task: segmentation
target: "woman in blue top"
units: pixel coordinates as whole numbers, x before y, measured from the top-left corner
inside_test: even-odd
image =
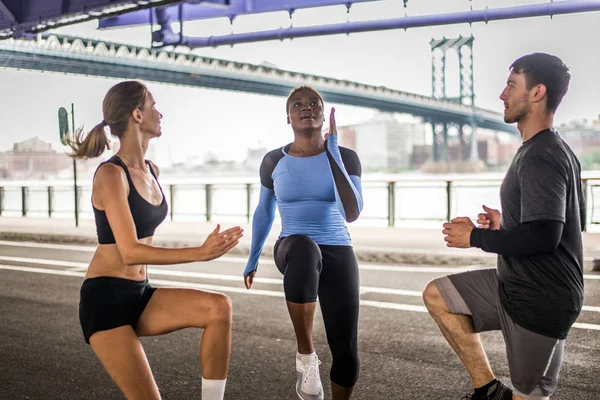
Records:
[[[294,142],[266,154],[260,167],[261,188],[259,202],[253,218],[251,251],[244,275],[246,287],[251,288],[261,252],[274,220],[277,206],[281,217],[282,231],[274,249],[275,263],[284,277],[283,284],[288,309],[296,335],[297,343],[296,367],[298,375],[296,391],[300,398],[306,400],[321,400],[324,396],[318,368],[320,362],[314,350],[312,339],[313,321],[317,298],[319,299],[328,341],[332,353],[333,363],[330,375],[333,400],[349,399],[359,374],[357,339],[359,307],[359,284],[358,267],[345,222],[356,221],[362,209],[361,165],[357,154],[352,150],[339,146],[334,113],[336,109],[331,109],[329,133],[323,138],[321,134],[324,120],[324,103],[319,93],[311,87],[301,86],[292,91],[286,102],[287,120],[294,132]]]

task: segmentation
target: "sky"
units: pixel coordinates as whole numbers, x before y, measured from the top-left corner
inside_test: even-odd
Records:
[[[600,47],[596,44],[600,33],[600,12],[477,23],[359,33],[196,49],[191,52],[199,55],[258,64],[268,62],[284,69],[344,79],[431,96],[431,55],[429,43],[432,38],[474,35],[474,79],[477,106],[499,112],[504,109],[498,97],[506,81],[510,64],[518,57],[533,52],[545,52],[557,55],[570,67],[572,75],[571,86],[555,117],[556,124],[582,119],[598,119],[600,112],[600,73]],[[162,123],[163,136],[155,142],[157,164],[164,165],[213,153],[224,159],[244,160],[247,148],[260,145],[273,149],[293,140],[291,128],[286,123],[285,98],[210,89],[195,88],[147,82],[157,102],[157,107],[164,115]],[[54,150],[65,151],[58,139],[57,109],[75,103],[75,124],[90,128],[102,120],[101,104],[106,91],[119,80],[112,79],[0,68],[0,151],[9,150],[14,142],[36,136],[53,144]],[[474,9],[507,7],[548,1],[489,0],[410,0],[405,10],[402,0],[384,0],[353,5],[348,14],[343,6],[325,7],[296,11],[291,20],[287,13],[272,13],[238,17],[231,26],[228,19],[187,22],[184,27],[187,36],[219,35],[283,27],[316,25],[354,21],[455,12]],[[61,33],[148,46],[150,42],[149,26],[99,30],[95,21],[57,29]],[[326,108],[335,106],[338,126],[360,123],[374,117],[376,110],[326,103]],[[458,67],[448,66],[448,95],[458,94]]]

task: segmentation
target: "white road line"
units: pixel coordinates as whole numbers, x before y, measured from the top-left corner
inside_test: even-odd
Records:
[[[87,268],[90,263],[59,260],[40,259],[23,257],[0,256],[0,261],[11,262],[21,262],[37,264],[44,265],[53,265],[69,267]]]
[[[280,291],[253,289],[249,290],[244,287],[236,287],[217,285],[183,282],[179,281],[150,279],[150,283],[158,285],[167,286],[182,287],[195,288],[212,291],[219,291],[239,293],[267,296],[284,298],[284,293]]]
[[[96,250],[97,246],[70,245],[58,244],[41,243],[27,242],[22,242],[4,241],[0,240],[0,245],[5,246],[25,247],[36,248],[42,248],[60,250],[67,250],[88,252],[92,252]]]
[[[581,323],[575,322],[573,325],[574,329],[575,328],[590,330],[600,330],[600,325],[595,324]]]
[[[419,266],[395,266],[371,264],[359,264],[359,269],[364,270],[376,271],[397,272],[435,273],[451,273],[462,272],[475,269],[482,268],[478,266],[462,267],[441,267]],[[247,264],[247,258],[239,257],[221,257],[210,262],[225,262]],[[260,265],[275,265],[273,260],[260,259]],[[37,260],[39,259],[29,258],[32,260]],[[35,246],[26,246],[30,248]],[[33,263],[37,261],[29,261]],[[0,245],[2,245],[1,240]]]
[[[191,278],[208,279],[241,282],[243,277],[237,275],[233,275],[174,270],[149,267],[148,272],[152,275],[175,276]],[[72,270],[87,269],[89,263],[58,260],[40,259],[22,257],[0,256],[0,261],[7,262],[21,262],[32,263],[41,265],[64,266]],[[406,296],[421,297],[421,291],[365,286],[360,286],[360,294],[373,293],[388,294]],[[281,285],[283,281],[281,278],[270,278],[257,277],[253,280],[258,283]],[[584,311],[600,312],[600,307],[588,306],[583,306]]]
[[[151,275],[177,276],[182,277],[219,280],[239,282],[243,282],[242,275],[232,275],[172,270],[149,267],[147,272]],[[88,263],[57,260],[37,259],[18,257],[0,256],[0,261],[9,262],[27,262],[42,265],[63,266],[72,269],[79,269],[83,268],[87,269]],[[374,293],[391,294],[409,296],[421,296],[421,292],[399,289],[361,286],[361,293]],[[281,278],[271,278],[255,277],[254,282],[260,283],[281,285],[283,281]]]
[[[425,306],[414,305],[393,303],[387,302],[373,301],[365,300],[361,300],[360,303],[361,305],[366,306],[378,308],[391,309],[407,311],[420,312],[428,312]]]
[[[592,306],[588,306],[584,305],[582,308],[582,311],[587,311],[600,312],[600,307]]]
[[[420,266],[399,266],[387,265],[365,264],[359,264],[359,269],[364,270],[375,271],[396,272],[439,273],[450,273],[465,272],[471,270],[485,268],[491,268],[489,267],[476,266],[460,267],[442,267]]]
[[[218,285],[205,284],[166,280],[161,280],[151,279],[152,284],[162,286],[170,286],[194,288],[213,291],[240,293],[263,296],[277,297],[284,298],[284,293],[280,291],[262,290],[253,289],[249,290],[242,287],[234,287]],[[7,270],[36,273],[64,276],[81,277],[85,275],[83,272],[72,271],[9,265],[0,265],[0,270]],[[414,312],[427,312],[425,306],[406,304],[366,300],[359,301],[362,306],[377,308],[398,310]],[[600,325],[585,323],[576,323],[572,326],[575,328],[589,330],[600,330]]]
[[[378,287],[360,286],[361,293],[373,293],[390,294],[407,296],[422,297],[422,291],[405,290],[401,289],[385,288]]]
[[[475,269],[486,268],[491,268],[487,266],[474,265],[462,267],[443,267],[421,266],[398,266],[390,265],[368,264],[359,263],[359,270],[394,272],[438,273],[454,273],[467,271]],[[41,248],[59,250],[71,250],[87,252],[91,252],[95,251],[96,247],[72,245],[53,244],[41,243],[0,241],[0,245],[20,247]],[[243,257],[225,256],[213,261],[214,262],[247,263],[247,258]],[[585,274],[583,279],[594,280],[600,280],[600,275]],[[275,265],[274,261],[269,259],[260,259],[260,265]]]
[[[39,273],[55,275],[64,276],[71,276],[84,277],[86,273],[82,272],[63,270],[57,270],[51,269],[30,267],[9,265],[0,265],[0,269],[5,270],[19,271],[26,272]]]

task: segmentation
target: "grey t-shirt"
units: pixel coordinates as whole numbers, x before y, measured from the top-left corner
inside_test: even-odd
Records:
[[[500,189],[502,212],[501,229],[510,229],[520,224],[538,220],[553,220],[565,223],[558,248],[554,252],[518,257],[498,255],[498,265],[499,293],[501,304],[516,323],[524,328],[545,336],[563,340],[580,313],[583,301],[583,254],[581,233],[585,218],[585,200],[582,192],[580,164],[573,152],[554,130],[544,130],[522,144],[511,163]]]

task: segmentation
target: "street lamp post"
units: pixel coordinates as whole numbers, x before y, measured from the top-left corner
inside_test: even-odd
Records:
[[[63,107],[58,109],[59,128],[60,140],[63,145],[67,145],[67,133],[70,132],[69,124],[68,119],[68,114],[67,110]],[[74,206],[75,226],[78,227],[79,225],[79,205],[77,179],[77,169],[76,160],[73,156],[72,160],[73,162],[74,193]],[[75,126],[74,109],[74,105],[75,104],[71,103],[71,126],[74,133]]]

